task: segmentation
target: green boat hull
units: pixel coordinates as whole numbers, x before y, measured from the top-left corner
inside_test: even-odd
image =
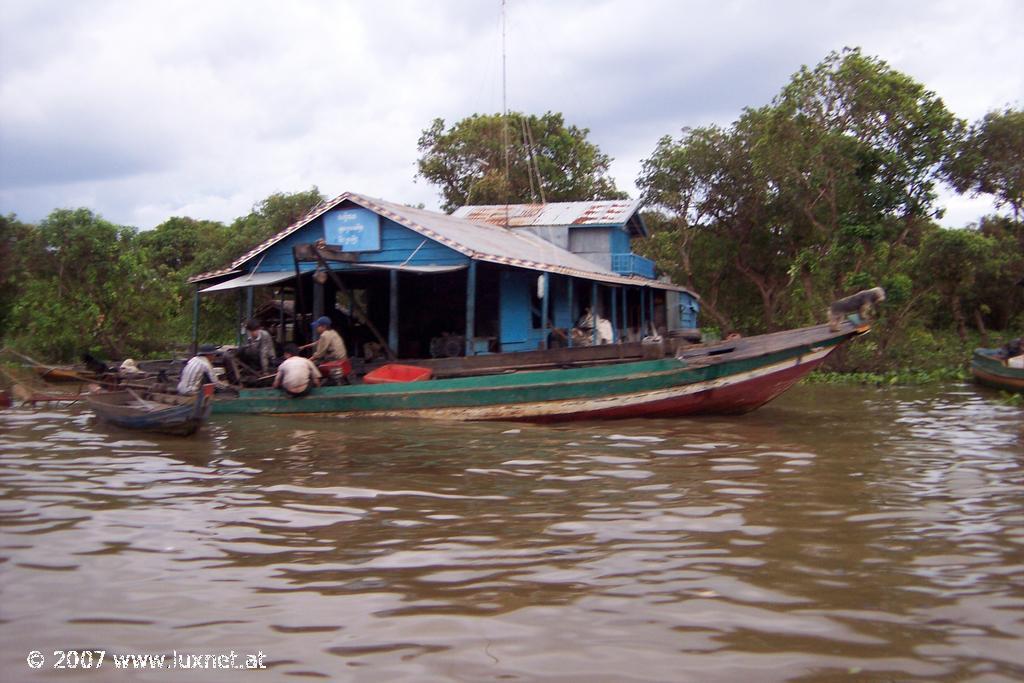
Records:
[[[1024,393],[1024,369],[1011,368],[1001,359],[997,357],[995,349],[976,349],[973,354],[971,368],[972,374],[977,382],[986,386],[1012,392]]]
[[[273,389],[242,390],[237,398],[218,400],[213,407],[214,414],[331,414],[366,417],[410,417],[458,420],[506,420],[551,421],[748,412],[776,397],[817,366],[835,347],[864,329],[848,329],[835,334],[822,326],[786,333],[747,338],[738,343],[706,348],[706,352],[652,360],[638,360],[574,368],[513,372],[395,384],[318,387],[302,398],[293,398]]]

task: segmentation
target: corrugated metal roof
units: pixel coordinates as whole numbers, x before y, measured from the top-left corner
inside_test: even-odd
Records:
[[[510,230],[489,223],[475,222],[458,217],[406,206],[349,192],[346,192],[316,208],[304,217],[238,259],[227,268],[195,276],[189,281],[196,282],[211,279],[235,272],[243,265],[324,213],[347,201],[382,215],[397,223],[475,260],[555,273],[614,284],[630,285],[691,292],[685,287],[640,277],[620,275],[602,268],[578,255],[572,253],[526,231]]]
[[[600,201],[564,202],[544,204],[510,205],[484,205],[460,207],[453,212],[453,216],[477,222],[484,222],[495,225],[514,227],[625,225],[639,210],[640,202],[625,200],[602,200]]]

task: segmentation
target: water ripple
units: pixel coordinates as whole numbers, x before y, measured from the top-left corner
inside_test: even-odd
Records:
[[[117,651],[267,652],[276,678],[409,681],[514,678],[529,680],[1012,680],[1024,675],[1024,657],[1015,645],[1024,635],[1024,433],[1020,410],[994,404],[971,387],[953,386],[938,390],[801,387],[748,417],[554,426],[460,425],[301,418],[218,420],[192,440],[142,436],[102,428],[80,409],[0,412],[0,574],[4,582],[0,650],[14,662],[30,651],[87,645]]]

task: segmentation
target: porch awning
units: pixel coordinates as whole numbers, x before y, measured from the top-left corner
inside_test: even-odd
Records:
[[[296,277],[294,271],[274,271],[272,272],[261,272],[245,274],[200,290],[200,293],[206,293],[217,292],[246,287],[269,285]],[[466,265],[425,265],[421,266],[360,263],[362,264],[350,264],[351,267],[335,270],[340,273],[348,271],[371,270],[394,270],[424,274],[431,274],[451,272],[465,269]],[[303,271],[307,274],[313,271]]]
[[[295,277],[294,271],[275,271],[273,272],[266,272],[248,273],[200,290],[200,293],[206,293],[230,290],[245,287],[268,285],[277,283]]]
[[[406,272],[411,272],[424,274],[453,272],[466,269],[467,265],[427,265],[421,266],[403,265],[375,264],[363,263],[361,264],[350,264],[355,267],[346,268],[345,270],[359,270],[365,268],[372,269],[395,270]],[[337,272],[344,272],[342,269]]]

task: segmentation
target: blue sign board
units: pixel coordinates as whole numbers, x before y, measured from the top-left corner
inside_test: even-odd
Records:
[[[374,212],[361,208],[354,208],[327,212],[324,217],[325,242],[329,245],[338,246],[345,252],[380,251],[380,216]]]

